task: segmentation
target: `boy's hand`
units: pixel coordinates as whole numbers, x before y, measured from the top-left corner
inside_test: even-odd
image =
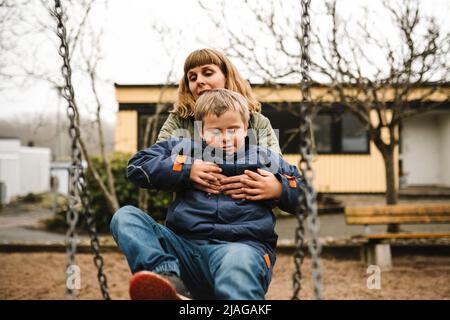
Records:
[[[262,169],[257,169],[258,173],[253,172],[245,169],[245,174],[246,178],[241,179],[241,181],[245,186],[242,190],[246,195],[244,198],[248,200],[277,200],[281,197],[282,191],[282,185],[274,175],[270,172]]]
[[[229,177],[225,177],[225,178],[220,180],[221,188],[220,190],[226,195],[230,196],[234,199],[243,199],[247,196],[246,195],[242,190],[242,188],[247,187],[240,181],[244,178],[247,178],[247,175],[243,174],[241,175],[233,176]]]
[[[205,192],[215,194],[219,194],[220,190],[219,179],[214,174],[220,174],[221,168],[217,165],[211,162],[204,161],[196,159],[191,166],[190,174],[189,178],[194,183],[197,188]]]

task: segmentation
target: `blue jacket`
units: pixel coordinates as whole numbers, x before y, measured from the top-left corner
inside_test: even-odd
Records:
[[[160,142],[147,149],[140,151],[130,159],[127,167],[129,180],[143,188],[152,188],[161,190],[176,191],[176,197],[168,209],[166,220],[166,226],[182,237],[190,239],[203,240],[208,243],[215,242],[241,242],[246,243],[258,249],[263,255],[268,253],[273,264],[275,261],[275,249],[278,236],[275,231],[275,218],[272,211],[273,207],[277,206],[281,209],[292,214],[296,213],[299,194],[302,190],[303,182],[296,166],[291,165],[286,162],[278,155],[263,147],[247,144],[231,156],[221,154],[222,149],[213,149],[205,144],[188,139],[171,138],[165,141]],[[246,170],[255,170],[259,168],[272,172],[282,184],[282,195],[278,201],[256,201],[236,200],[224,194],[214,195],[195,189],[189,178],[191,165],[194,159],[200,159],[217,163],[222,169],[222,173],[227,176],[240,175]]]

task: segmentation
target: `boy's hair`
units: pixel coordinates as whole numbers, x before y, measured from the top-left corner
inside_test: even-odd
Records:
[[[239,112],[244,124],[247,125],[249,120],[249,111],[247,99],[242,95],[227,89],[213,89],[203,93],[198,99],[196,105],[194,113],[195,120],[202,121],[205,116],[212,114],[218,117],[228,111],[235,111]]]
[[[186,58],[184,66],[184,73],[182,79],[180,80],[177,99],[174,105],[174,109],[172,112],[183,118],[186,118],[194,115],[195,101],[193,96],[189,88],[189,81],[187,75],[188,71],[193,68],[207,64],[213,64],[219,67],[224,75],[226,80],[225,87],[230,90],[242,94],[247,100],[248,108],[250,112],[261,112],[261,105],[256,99],[248,82],[242,78],[235,67],[229,59],[222,53],[213,49],[206,48],[194,51]]]

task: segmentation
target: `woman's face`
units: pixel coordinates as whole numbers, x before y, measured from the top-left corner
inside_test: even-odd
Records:
[[[192,94],[195,100],[204,92],[208,90],[220,88],[225,88],[226,80],[224,74],[218,66],[214,64],[207,64],[193,68],[188,71],[187,76],[190,91]]]

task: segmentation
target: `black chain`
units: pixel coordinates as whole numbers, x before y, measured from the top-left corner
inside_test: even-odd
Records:
[[[312,261],[312,280],[315,299],[320,299],[322,290],[322,274],[320,262],[320,253],[321,249],[319,239],[319,235],[320,225],[317,210],[316,193],[312,183],[314,176],[314,172],[312,166],[313,149],[312,144],[312,105],[307,103],[311,101],[310,85],[311,87],[309,46],[310,44],[310,17],[309,12],[310,0],[302,0],[302,15],[301,26],[302,30],[301,53],[301,72],[302,78],[301,87],[303,102],[300,107],[300,158],[299,165],[304,181],[303,191],[299,198],[299,206],[297,214],[298,225],[295,234],[295,239],[296,251],[294,255],[295,269],[293,277],[293,299],[298,300],[301,287],[301,281],[302,277],[301,268],[304,258],[304,245],[305,239],[304,220],[307,219],[308,231],[310,232],[311,238],[308,245]]]
[[[79,215],[77,211],[82,210],[83,216],[86,220],[88,227],[91,243],[91,247],[94,253],[94,263],[97,269],[97,276],[102,294],[105,300],[110,300],[107,284],[107,280],[103,270],[104,262],[100,252],[100,247],[93,214],[90,206],[89,195],[87,189],[87,182],[82,165],[82,154],[80,148],[80,131],[78,125],[78,119],[79,115],[74,96],[74,92],[71,80],[72,74],[70,64],[69,48],[67,42],[66,28],[63,22],[64,13],[61,4],[59,0],[55,0],[55,7],[53,13],[57,21],[57,35],[60,39],[59,55],[63,58],[62,74],[65,80],[65,85],[62,92],[63,97],[67,100],[68,104],[67,113],[70,121],[69,134],[72,140],[71,149],[71,153],[72,163],[69,172],[70,176],[69,195],[69,209],[66,216],[69,227],[67,233],[67,247],[68,267],[75,265],[76,241],[75,230]],[[67,288],[65,293],[73,299],[74,293],[72,289]]]

